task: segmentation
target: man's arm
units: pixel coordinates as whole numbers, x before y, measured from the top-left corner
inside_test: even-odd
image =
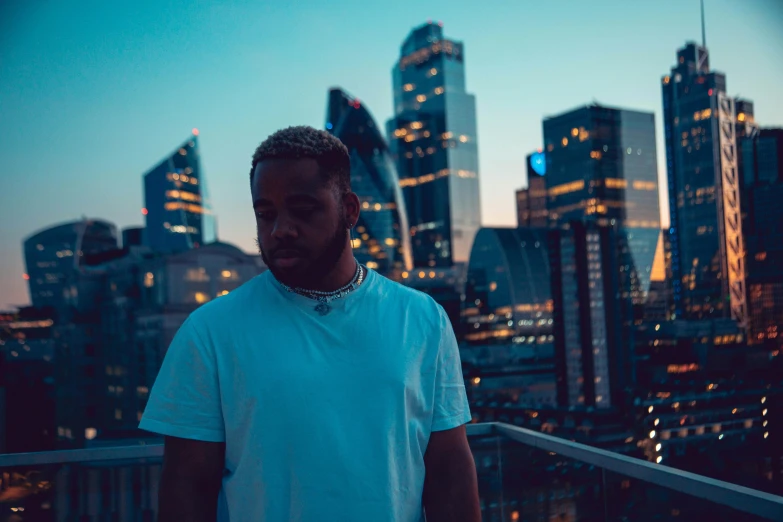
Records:
[[[423,499],[427,522],[481,522],[481,517],[475,463],[468,443],[465,425],[453,429],[432,432],[424,457],[426,472]]]
[[[163,469],[159,494],[159,522],[215,522],[217,515],[217,502],[223,476],[225,457],[225,443],[206,442],[166,436],[165,441]]]

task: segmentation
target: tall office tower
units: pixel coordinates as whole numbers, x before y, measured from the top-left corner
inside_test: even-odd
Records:
[[[25,240],[23,244],[29,289],[32,305],[37,308],[50,307],[60,309],[71,290],[69,283],[70,274],[79,268],[85,256],[116,248],[118,239],[116,226],[103,220],[89,219],[61,224],[37,232]]]
[[[475,97],[466,92],[465,79],[464,47],[462,43],[444,38],[441,24],[428,23],[413,30],[402,44],[400,57],[393,70],[394,116],[387,124],[390,147],[397,163],[410,224],[415,267],[445,267],[467,263],[472,243],[481,223],[478,172],[478,159]]]
[[[198,130],[194,129],[193,135],[172,153],[144,175],[145,208],[141,211],[145,215],[146,225],[146,245],[156,252],[175,252],[197,247],[215,240],[214,222],[212,218],[205,183],[200,164],[198,141]]]
[[[349,151],[351,162],[351,189],[359,196],[361,203],[361,213],[355,229],[357,236],[352,242],[356,258],[362,263],[386,276],[399,280],[403,271],[411,270],[413,266],[408,222],[405,202],[400,188],[398,175],[385,140],[370,113],[359,101],[339,89],[330,89],[328,103],[326,129],[342,141]]]
[[[540,150],[526,156],[527,187],[516,192],[517,200],[518,227],[529,228],[548,228],[547,192],[545,176],[546,172],[546,158],[544,153]]]
[[[621,269],[631,274],[631,286],[629,291],[636,308],[636,321],[642,320],[644,306],[650,287],[650,276],[660,233],[660,221],[654,117],[651,113],[589,105],[544,120],[543,129],[546,148],[546,181],[548,193],[548,212],[551,225],[557,227],[576,221],[635,229],[626,236],[628,253]]]
[[[742,100],[734,100],[726,94],[726,78],[724,74],[710,71],[707,48],[691,42],[677,52],[677,63],[662,80],[664,135],[666,145],[672,251],[673,295],[676,316],[688,319],[732,317],[743,327],[747,325],[745,250],[742,230],[740,204],[740,167],[737,156],[738,138],[751,133],[754,126],[752,103]]]
[[[468,382],[468,389],[472,399],[493,401],[521,406],[556,406],[553,323],[553,305],[547,244],[549,231],[542,229],[520,228],[482,228],[477,235],[472,250],[468,267],[462,320],[466,343],[461,352]]]
[[[562,406],[578,408],[583,407],[602,409],[625,407],[634,383],[633,334],[634,302],[629,296],[632,285],[632,274],[625,269],[628,256],[629,237],[638,229],[626,229],[589,222],[574,221],[566,228],[551,231],[549,245],[554,311],[555,356],[558,369],[558,403]]]
[[[749,316],[749,342],[754,343],[768,342],[773,345],[783,344],[783,204],[783,128],[758,130],[741,141],[741,152],[743,177],[742,190],[743,230],[745,237]]]

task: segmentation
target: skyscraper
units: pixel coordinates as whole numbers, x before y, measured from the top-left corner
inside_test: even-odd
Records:
[[[566,228],[551,231],[549,244],[554,310],[555,357],[558,370],[558,404],[569,407],[621,408],[626,405],[634,380],[633,300],[629,298],[632,287],[632,274],[625,269],[629,247],[629,238],[638,230],[601,225],[591,222],[574,221]]]
[[[48,307],[61,308],[70,290],[69,284],[70,276],[83,263],[85,256],[116,248],[118,239],[116,226],[106,221],[92,219],[83,220],[61,224],[37,232],[25,240],[23,244],[30,296],[33,306],[37,308]]]
[[[387,124],[390,147],[397,162],[410,223],[414,264],[418,267],[445,267],[467,263],[474,237],[480,226],[480,208],[475,98],[466,92],[465,79],[464,47],[462,43],[444,38],[441,24],[428,23],[413,30],[402,44],[400,57],[393,70],[394,116]]]
[[[650,276],[660,233],[660,221],[654,117],[652,113],[606,107],[594,104],[576,109],[544,120],[543,129],[546,152],[546,182],[548,194],[548,213],[550,224],[556,227],[577,221],[634,230],[623,236],[627,249],[621,269],[630,275],[631,285],[629,292],[635,303],[637,320],[641,320],[650,284]]]
[[[783,129],[763,129],[742,140],[741,151],[743,174],[742,192],[743,230],[745,236],[749,315],[749,342],[760,343],[768,340],[776,346],[783,342],[783,261],[783,164]]]
[[[747,324],[746,275],[740,205],[740,167],[737,156],[738,139],[753,129],[753,107],[749,101],[731,99],[726,93],[726,78],[724,74],[710,71],[707,48],[691,42],[677,52],[677,63],[662,80],[664,135],[667,152],[667,165],[671,222],[670,236],[672,247],[673,298],[676,316],[688,319],[719,317],[733,317],[743,326]]]
[[[405,203],[399,184],[399,179],[386,142],[370,113],[359,101],[339,89],[331,89],[329,93],[326,128],[348,147],[351,160],[351,189],[360,197],[361,211],[356,227],[357,237],[353,241],[354,253],[359,261],[385,275],[399,280],[403,271],[412,269],[412,260],[409,229]]]
[[[175,252],[197,247],[215,240],[214,223],[212,217],[200,164],[197,132],[194,128],[193,135],[172,153],[144,175],[144,186],[145,206],[142,211],[146,220],[146,245],[156,252]]]
[[[516,192],[517,200],[517,207],[518,227],[529,227],[544,228],[549,225],[548,220],[546,180],[546,155],[540,150],[530,154],[526,157],[527,187]]]

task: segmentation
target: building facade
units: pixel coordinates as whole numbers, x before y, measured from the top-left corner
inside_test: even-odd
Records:
[[[754,343],[769,343],[774,346],[783,343],[783,204],[783,129],[761,129],[742,140],[741,149],[743,178],[742,189],[743,229],[745,238],[749,321],[749,342]]]
[[[69,278],[80,267],[85,257],[99,252],[116,249],[118,240],[116,226],[106,221],[95,219],[83,219],[83,220],[60,224],[37,232],[23,242],[26,270],[25,276],[28,282],[32,305],[37,308],[50,307],[61,308],[70,291]]]
[[[537,406],[556,407],[555,386],[553,304],[547,243],[549,232],[545,229],[482,228],[476,236],[468,266],[462,317],[465,345],[461,352],[470,397],[474,402],[507,404],[517,406]]]
[[[197,247],[215,240],[214,221],[212,217],[205,182],[200,163],[197,132],[194,128],[194,134],[172,153],[151,169],[144,176],[144,207],[142,211],[145,217],[145,244],[156,252],[175,252]]]
[[[572,221],[567,228],[555,230],[550,234],[549,247],[553,293],[555,353],[558,370],[558,404],[568,408],[623,409],[627,405],[634,382],[633,347],[634,304],[630,294],[632,287],[632,273],[626,269],[629,249],[629,237],[637,230]]]
[[[651,273],[660,232],[660,220],[654,115],[650,113],[593,105],[589,105],[544,120],[543,127],[546,150],[546,181],[548,196],[548,218],[551,226],[562,227],[575,220],[584,223],[594,223],[600,226],[617,226],[630,231],[622,236],[627,251],[620,267],[630,278],[630,288],[627,292],[634,302],[636,321],[642,320],[651,285]]]
[[[664,135],[666,145],[672,251],[673,295],[676,316],[689,319],[732,317],[745,327],[747,323],[746,281],[740,198],[741,167],[737,155],[738,140],[751,132],[754,127],[752,103],[742,100],[735,100],[726,95],[726,75],[710,70],[708,49],[694,43],[689,43],[677,52],[677,63],[662,80]]]
[[[526,158],[527,187],[516,192],[518,227],[524,227],[545,228],[549,226],[548,212],[547,208],[546,173],[546,155],[541,150],[530,154]]]
[[[351,160],[351,189],[360,197],[361,213],[355,229],[357,237],[353,239],[352,243],[357,260],[382,274],[397,280],[401,279],[402,272],[411,270],[413,266],[409,228],[406,207],[399,183],[399,178],[381,129],[377,125],[368,110],[359,101],[339,89],[331,89],[329,94],[326,129],[342,141],[348,149]]]
[[[400,58],[393,69],[394,116],[386,125],[390,147],[396,162],[409,219],[414,263],[416,267],[446,267],[467,263],[472,243],[481,223],[475,97],[466,92],[465,77],[464,47],[462,43],[445,38],[440,24],[428,23],[413,30],[402,45]]]

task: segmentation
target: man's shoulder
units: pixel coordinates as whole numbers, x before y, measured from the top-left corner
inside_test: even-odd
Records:
[[[379,281],[379,293],[381,298],[392,300],[396,304],[400,305],[409,310],[420,312],[425,315],[430,315],[436,319],[441,315],[441,306],[429,295],[423,292],[394,281],[378,274],[375,274]]]
[[[254,277],[229,293],[215,298],[201,306],[191,313],[190,320],[197,324],[205,325],[222,324],[235,321],[243,317],[254,304],[259,304],[269,292],[262,291],[267,282],[268,271]]]

